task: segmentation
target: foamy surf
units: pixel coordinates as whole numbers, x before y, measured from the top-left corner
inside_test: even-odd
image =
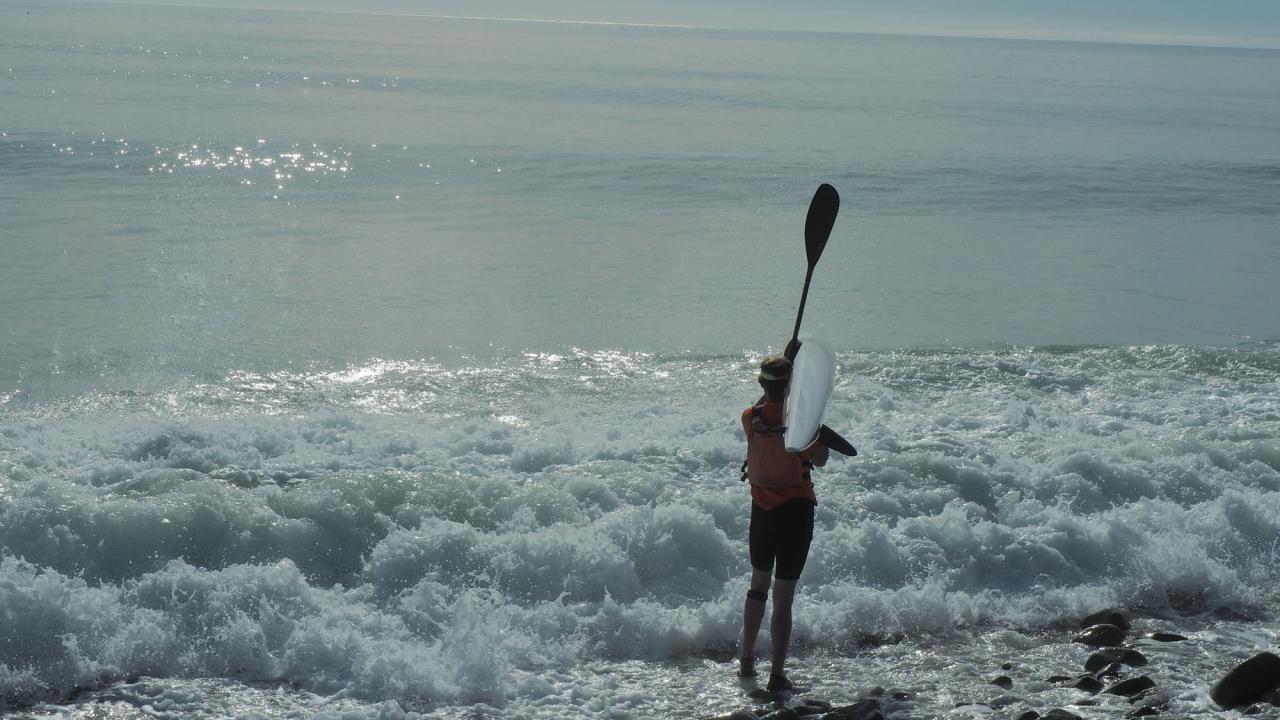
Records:
[[[516,356],[468,366],[382,361],[331,370],[243,373],[151,391],[105,390],[66,400],[7,402],[0,431],[0,603],[10,630],[0,642],[0,687],[9,703],[36,704],[32,712],[78,715],[93,706],[65,704],[87,688],[96,700],[185,718],[227,714],[217,697],[232,698],[269,718],[349,711],[368,718],[398,711],[452,716],[478,704],[504,716],[710,714],[742,697],[723,661],[734,651],[746,574],[747,492],[736,478],[744,447],[736,416],[753,399],[750,358],[574,351]],[[1183,657],[1180,672],[1217,669],[1241,634],[1262,645],[1274,641],[1280,514],[1279,355],[1274,344],[1220,349],[1161,347],[843,353],[829,423],[866,449],[858,459],[833,463],[817,477],[817,528],[796,611],[797,670],[830,697],[857,692],[848,679],[906,688],[936,704],[966,686],[953,668],[901,660],[910,651],[983,661],[1040,653],[1065,659],[1074,649],[1045,639],[1091,610],[1117,604],[1165,618],[1226,654]],[[651,691],[654,680],[689,693]]]

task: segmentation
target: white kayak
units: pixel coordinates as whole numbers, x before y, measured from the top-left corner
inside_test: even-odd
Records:
[[[794,360],[790,383],[784,407],[784,444],[787,451],[798,452],[807,448],[817,440],[834,387],[835,357],[831,349],[821,340],[811,337],[800,337],[801,345]]]

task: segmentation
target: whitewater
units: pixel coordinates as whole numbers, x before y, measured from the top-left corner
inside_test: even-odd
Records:
[[[790,673],[810,697],[838,705],[873,696],[889,718],[997,718],[1062,707],[1092,720],[1130,711],[1126,698],[1070,687],[1090,649],[1069,641],[1083,615],[1125,607],[1167,714],[1219,717],[1208,686],[1233,664],[1280,643],[1280,291],[1279,51],[712,30],[15,2],[0,6],[0,713],[21,718],[710,718],[761,705],[733,674],[748,566],[749,489],[738,480],[746,446],[738,416],[758,397],[757,363],[786,344],[804,274],[803,213],[818,182],[833,182],[844,201],[810,294],[804,326],[837,349],[836,387],[826,422],[860,449],[815,472],[817,529],[797,597]]]
[[[562,716],[566,713],[702,716],[740,695],[730,670],[747,574],[745,488],[736,480],[744,440],[732,417],[751,394],[752,359],[579,352],[565,355],[528,355],[455,371],[424,363],[382,362],[325,373],[242,374],[156,393],[97,394],[4,416],[3,570],[0,597],[7,623],[5,693],[28,701],[153,675],[106,694],[166,705],[183,716],[264,713],[261,683],[285,683],[301,695],[270,702],[309,712],[395,700],[407,710],[481,704],[514,717]],[[859,461],[834,462],[818,477],[817,531],[797,603],[797,672],[847,694],[845,662],[867,683],[918,689],[924,679],[953,695],[980,694],[985,681],[962,653],[1003,661],[1040,646],[1037,637],[1102,606],[1117,605],[1183,617],[1274,618],[1280,530],[1279,347],[1268,345],[1222,351],[1163,347],[843,354],[830,421],[863,445]],[[1190,658],[1184,672],[1219,670],[1233,655]],[[1205,641],[1241,629],[1201,619]],[[919,655],[955,644],[963,655],[942,663]],[[1242,625],[1273,644],[1277,627],[1270,620]]]

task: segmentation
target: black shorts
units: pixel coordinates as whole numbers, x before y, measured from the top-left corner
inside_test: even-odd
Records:
[[[767,512],[753,502],[749,534],[749,549],[752,568],[766,573],[773,569],[776,558],[777,567],[775,578],[783,580],[798,580],[805,564],[813,535],[815,503],[806,499],[793,499]]]

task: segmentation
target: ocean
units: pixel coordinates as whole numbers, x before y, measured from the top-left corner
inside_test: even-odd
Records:
[[[818,527],[797,597],[791,674],[810,696],[836,705],[881,696],[889,718],[996,718],[1066,706],[1084,718],[1118,717],[1130,703],[1047,680],[1079,666],[1089,649],[1068,641],[1081,616],[1110,605],[1130,610],[1135,635],[1177,631],[1180,644],[1138,639],[1168,713],[1212,717],[1211,680],[1251,654],[1280,644],[1280,165],[1280,51],[820,33],[797,33],[0,1],[0,713],[33,718],[705,718],[759,705],[732,673],[747,577],[748,489],[737,480],[746,445],[737,416],[756,399],[755,364],[787,341],[804,277],[804,213],[819,182],[840,190],[842,209],[812,283],[803,328],[834,346],[840,364],[827,421],[861,451],[815,472]]]

